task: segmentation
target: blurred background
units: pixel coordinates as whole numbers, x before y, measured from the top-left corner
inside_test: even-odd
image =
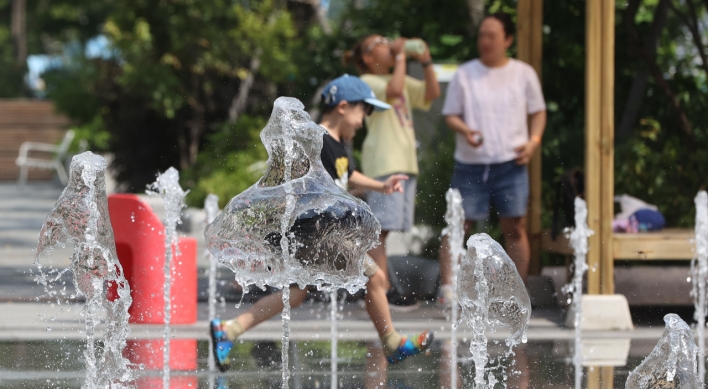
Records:
[[[328,81],[345,72],[356,74],[356,69],[343,67],[341,55],[361,37],[375,32],[389,37],[420,37],[428,41],[435,63],[453,66],[476,57],[476,25],[482,13],[502,10],[515,16],[517,3],[512,0],[385,1],[373,0],[0,0],[0,97],[5,104],[38,100],[50,104],[54,126],[76,131],[69,153],[76,153],[83,146],[109,157],[117,191],[140,192],[170,165],[179,169],[190,205],[201,207],[207,193],[218,193],[222,205],[260,178],[267,156],[258,136],[278,95],[300,98],[317,121],[319,92]],[[640,193],[643,200],[657,205],[673,228],[693,225],[693,194],[708,183],[707,55],[708,0],[618,0],[616,10],[615,193]],[[584,134],[585,0],[555,0],[545,2],[543,13],[543,45],[542,84],[548,107],[548,125],[543,144],[543,226],[548,228],[557,202],[556,185],[561,173],[584,163]],[[434,110],[417,118],[421,175],[419,179],[417,223],[438,228],[443,224],[444,196],[452,172],[454,139],[439,113],[442,98]],[[16,181],[17,134],[2,135],[1,179]],[[437,237],[424,255],[436,258]],[[366,132],[361,130],[354,145],[355,157]],[[25,115],[41,116],[41,111],[23,111]],[[544,254],[544,265],[554,260],[550,254]]]

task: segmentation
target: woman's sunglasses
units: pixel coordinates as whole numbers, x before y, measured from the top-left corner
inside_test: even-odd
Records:
[[[393,43],[390,39],[383,37],[379,36],[374,39],[366,48],[363,54],[367,54],[371,52],[376,46],[381,45],[385,45],[389,46]]]

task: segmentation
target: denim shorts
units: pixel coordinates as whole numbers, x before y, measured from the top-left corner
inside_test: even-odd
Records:
[[[374,215],[380,223],[382,231],[409,231],[413,224],[415,204],[415,196],[417,181],[415,176],[409,175],[409,179],[402,182],[404,193],[396,192],[387,195],[379,192],[371,191],[367,192],[366,200]],[[375,178],[377,181],[384,182],[389,176]]]
[[[464,164],[456,161],[450,186],[459,190],[462,197],[466,220],[478,221],[487,219],[491,203],[493,205],[500,218],[513,218],[526,216],[529,194],[529,179],[526,165],[517,165],[514,160],[507,162],[487,165],[477,164]]]

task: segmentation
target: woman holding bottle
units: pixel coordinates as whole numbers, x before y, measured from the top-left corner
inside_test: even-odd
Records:
[[[390,231],[407,231],[412,227],[415,206],[416,177],[419,172],[418,167],[412,109],[428,110],[433,100],[440,96],[440,88],[432,66],[432,60],[426,43],[419,39],[399,38],[392,41],[380,35],[371,35],[362,39],[345,56],[345,62],[356,66],[361,75],[361,79],[371,87],[377,99],[387,102],[393,109],[373,114],[366,119],[367,133],[362,149],[362,173],[383,182],[391,175],[404,174],[410,177],[405,183],[404,192],[386,196],[380,196],[374,192],[367,193],[367,202],[381,224],[380,245],[368,253],[383,271],[387,273],[386,239]],[[389,293],[389,301],[393,309],[414,309],[417,305],[416,301],[404,298],[392,289]],[[424,70],[424,82],[406,75],[408,57],[420,62]]]

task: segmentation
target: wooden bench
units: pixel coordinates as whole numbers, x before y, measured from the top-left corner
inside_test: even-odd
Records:
[[[48,101],[26,100],[0,100],[0,145],[0,181],[14,181],[18,179],[20,169],[15,163],[21,144],[28,141],[56,144],[64,137],[69,121],[66,117],[55,112],[54,104]],[[55,173],[51,171],[31,170],[28,177],[29,180],[51,180]]]
[[[613,260],[691,260],[694,256],[692,240],[696,236],[692,229],[681,229],[669,228],[658,232],[636,233],[613,233]],[[573,255],[573,250],[564,234],[559,234],[555,241],[551,239],[550,231],[545,231],[542,235],[542,247],[544,251],[567,255]]]

